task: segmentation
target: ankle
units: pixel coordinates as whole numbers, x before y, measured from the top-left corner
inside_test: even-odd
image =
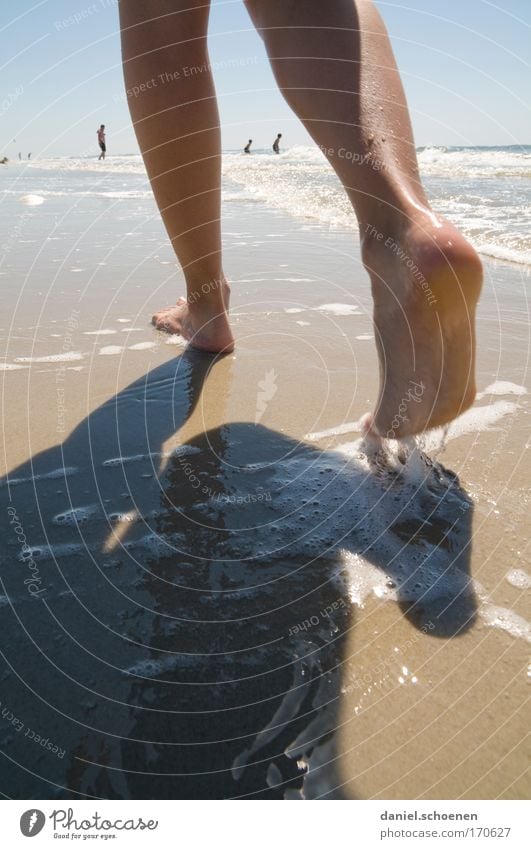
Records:
[[[186,278],[187,290],[187,295],[186,299],[188,304],[191,309],[206,309],[218,311],[226,304],[230,291],[230,287],[223,275],[215,278]]]
[[[410,229],[413,223],[424,221],[427,226],[436,224],[436,216],[429,206],[420,199],[416,200],[412,197],[401,196],[395,198],[391,204],[379,203],[364,211],[363,217],[358,216],[361,245],[371,245],[376,248],[381,247],[388,238],[399,241]]]
[[[470,305],[475,304],[479,296],[483,277],[481,260],[473,247],[451,223],[428,210],[418,213],[391,234],[378,235],[383,231],[370,228],[362,242],[362,257],[364,265],[371,278],[373,296],[379,304],[386,300],[390,288],[396,293],[406,294],[416,290],[426,298],[430,307],[435,305],[451,307],[465,298]]]
[[[384,218],[374,222],[360,222],[360,237],[362,248],[362,254],[364,258],[386,253],[390,250],[396,252],[401,256],[400,247],[407,248],[415,254],[415,258],[422,261],[424,253],[428,265],[437,256],[442,260],[450,260],[479,261],[475,250],[451,222],[434,213],[429,206],[419,206],[407,211],[402,210],[390,218]]]

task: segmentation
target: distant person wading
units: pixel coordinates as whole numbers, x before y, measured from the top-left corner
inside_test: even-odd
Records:
[[[105,160],[106,152],[106,142],[105,125],[102,124],[97,131],[97,137],[99,145],[101,152],[99,158],[98,156],[98,161]]]

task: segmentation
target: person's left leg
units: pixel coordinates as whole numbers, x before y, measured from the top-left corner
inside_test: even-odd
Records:
[[[119,3],[124,74],[130,109],[137,137],[160,212],[186,279],[187,298],[154,314],[153,322],[158,329],[180,334],[195,347],[212,352],[232,350],[234,343],[227,316],[229,289],[222,268],[221,230],[221,140],[216,95],[209,65],[207,34],[210,0],[123,0]]]
[[[380,363],[380,390],[371,430],[386,437],[405,437],[448,422],[467,409],[475,399],[475,309],[481,288],[482,268],[475,250],[451,223],[435,213],[430,207],[419,176],[409,111],[387,32],[374,2],[361,0],[246,0],[247,9],[264,42],[281,92],[336,171],[353,206],[359,222],[363,262],[371,278],[376,342]]]

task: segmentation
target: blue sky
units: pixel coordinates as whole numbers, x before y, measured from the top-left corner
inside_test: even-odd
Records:
[[[403,2],[377,2],[386,21],[408,96],[417,144],[531,144],[529,97],[531,78],[529,72],[531,0],[430,0],[407,0]],[[0,154],[12,158],[31,150],[34,156],[83,155],[95,152],[95,129],[101,122],[107,125],[110,154],[138,151],[123,93],[116,0],[21,0],[5,9],[0,28]],[[252,136],[257,147],[268,146],[278,130],[283,132],[286,146],[309,143],[306,133],[277,92],[261,42],[253,29],[241,0],[213,0],[210,47],[212,63],[221,63],[215,74],[220,103],[224,148],[237,148]],[[248,63],[242,68],[222,66],[236,59]]]

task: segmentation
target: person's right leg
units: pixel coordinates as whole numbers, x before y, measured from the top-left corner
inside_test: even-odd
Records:
[[[219,117],[207,46],[207,34],[210,0],[123,0],[119,3],[124,74],[130,109],[136,134],[159,209],[186,280],[187,298],[155,314],[152,321],[158,329],[179,333],[196,347],[213,352],[232,350],[234,342],[227,316],[229,289],[222,270],[220,213],[221,205],[221,149]]]
[[[482,270],[478,255],[452,225],[432,212],[420,181],[407,104],[386,29],[372,1],[365,0],[246,0],[247,8],[265,43],[281,92],[334,167],[354,207],[359,222],[363,261],[371,278],[374,303],[374,321],[380,364],[380,392],[372,426],[382,435],[401,437],[447,422],[470,406],[474,399],[475,308],[481,287]]]

